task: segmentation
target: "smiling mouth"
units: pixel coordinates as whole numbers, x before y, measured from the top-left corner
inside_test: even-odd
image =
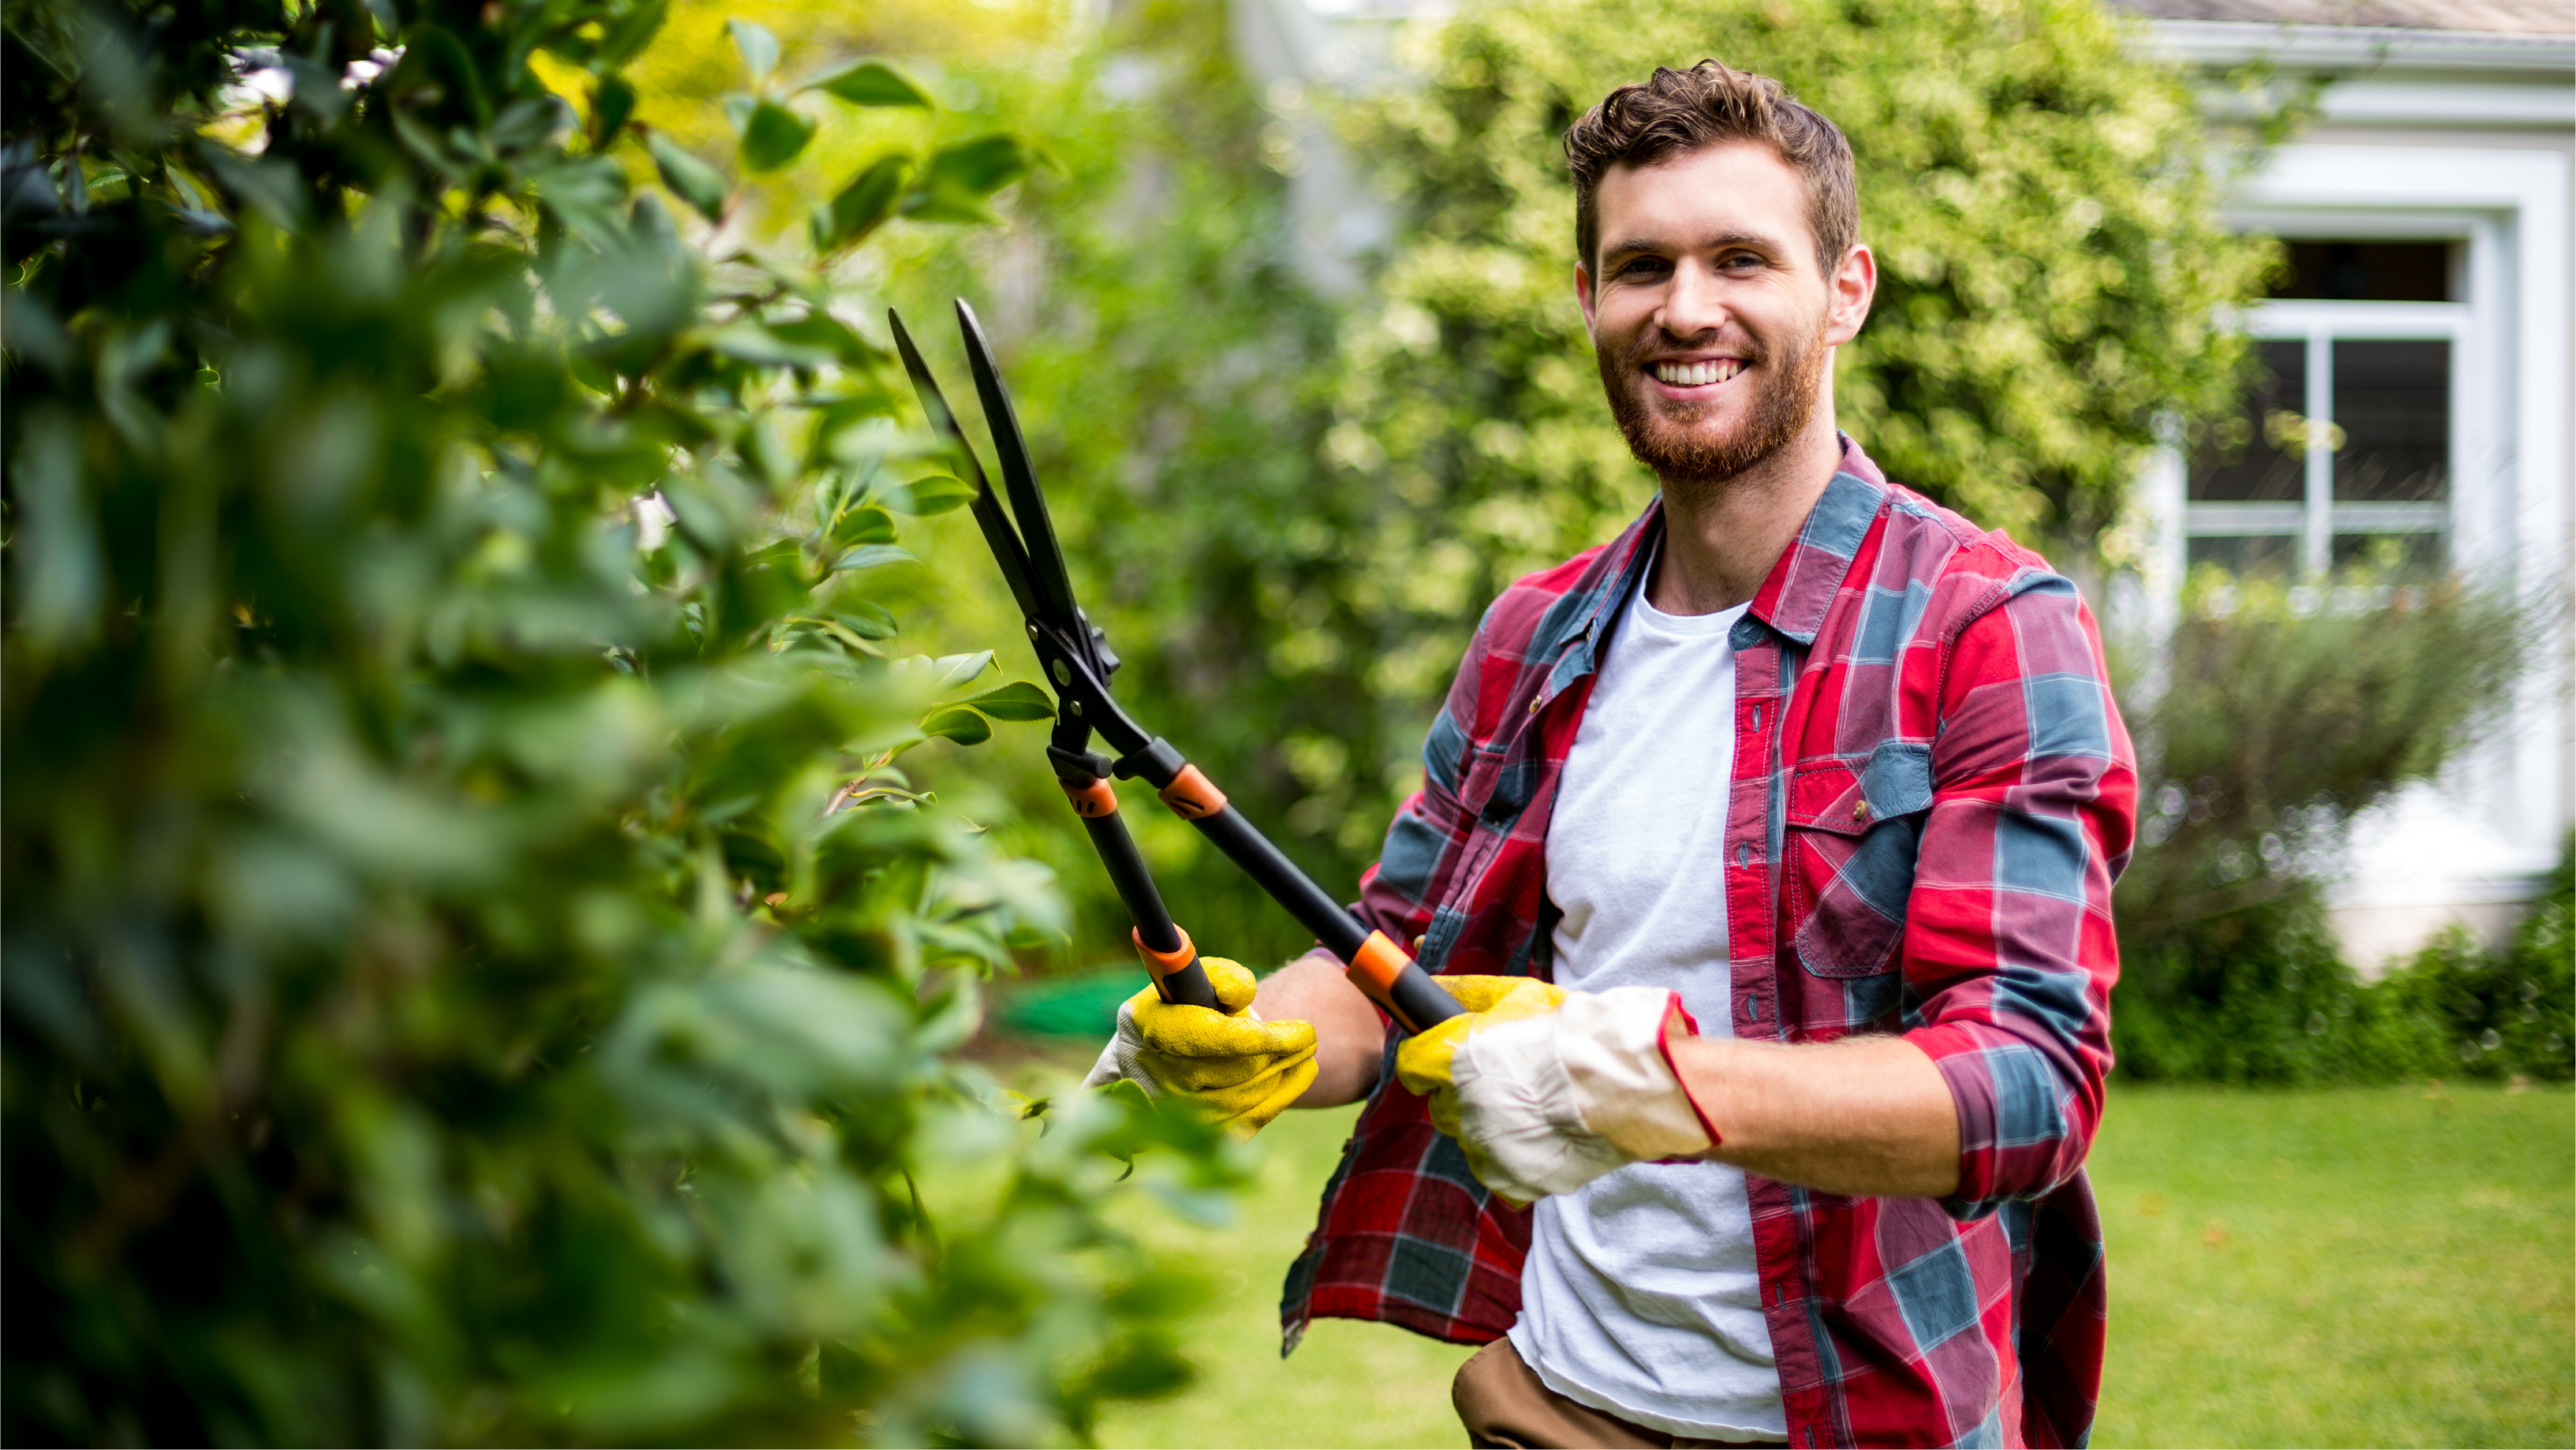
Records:
[[[1711,385],[1728,381],[1742,372],[1747,365],[1742,359],[1727,358],[1698,362],[1661,361],[1650,365],[1649,371],[1659,381],[1669,386],[1688,387]]]

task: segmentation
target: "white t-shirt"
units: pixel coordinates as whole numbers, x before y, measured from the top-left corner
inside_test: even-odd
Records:
[[[1621,615],[1562,773],[1546,846],[1550,896],[1562,915],[1553,935],[1556,983],[1590,991],[1631,984],[1675,989],[1706,1036],[1731,1034],[1731,985],[1722,862],[1733,759],[1734,656],[1727,637],[1745,607],[1699,616],[1669,616],[1650,605],[1642,586]],[[1764,1317],[1743,1172],[1724,1164],[1637,1164],[1538,1203],[1522,1283],[1523,1309],[1509,1336],[1520,1357],[1557,1393],[1630,1421],[1686,1438],[1786,1440],[1778,1377]]]

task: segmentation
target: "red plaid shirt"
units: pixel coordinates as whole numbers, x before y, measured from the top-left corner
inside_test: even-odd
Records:
[[[2033,554],[1895,485],[1846,440],[1841,468],[1735,628],[1737,737],[1725,876],[1736,1036],[1802,1042],[1899,1031],[1933,1058],[1955,1095],[1962,1143],[1959,1190],[1949,1199],[1843,1197],[1749,1175],[1753,1231],[1791,1442],[1799,1446],[2083,1444],[2092,1419],[2106,1320],[2101,1238],[2082,1164],[2102,1111],[2116,955],[2110,890],[2131,846],[2136,788],[2133,750],[2113,704],[2094,623],[2073,586]],[[1426,785],[1398,813],[1356,910],[1440,973],[1545,974],[1550,964],[1545,848],[1552,803],[1604,646],[1663,524],[1658,502],[1613,543],[1515,583],[1488,611],[1425,745]],[[1318,1227],[1289,1273],[1282,1312],[1289,1347],[1314,1315],[1383,1320],[1449,1341],[1490,1342],[1515,1321],[1530,1216],[1491,1197],[1388,1066],[1325,1190]]]

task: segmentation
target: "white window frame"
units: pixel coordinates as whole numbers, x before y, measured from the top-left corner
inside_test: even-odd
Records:
[[[2336,502],[2332,495],[2335,452],[2331,428],[2313,428],[2305,455],[2303,499],[2294,502],[2185,501],[2182,528],[2185,537],[2297,537],[2301,572],[2313,578],[2328,572],[2335,535],[2441,533],[2448,553],[2460,481],[2486,449],[2471,402],[2484,394],[2475,375],[2472,309],[2463,302],[2445,303],[2287,299],[2263,303],[2246,317],[2247,334],[2257,342],[2299,342],[2305,345],[2306,392],[2298,407],[2306,419],[2333,423],[2332,350],[2337,341],[2448,341],[2451,345],[2448,479],[2443,500],[2410,502]],[[2382,240],[2339,237],[2315,240]]]
[[[2545,149],[2350,144],[2321,140],[2286,144],[2245,184],[2227,215],[2237,228],[2295,239],[2464,240],[2452,294],[2466,311],[2462,342],[2454,347],[2454,454],[2448,555],[2453,569],[2514,588],[2543,603],[2576,582],[2568,551],[2571,498],[2568,417],[2576,350],[2570,346],[2570,171],[2563,152]],[[2444,792],[2512,846],[2518,872],[2545,872],[2555,858],[2571,769],[2564,669],[2576,641],[2572,632],[2517,691],[2509,722],[2447,781]],[[2158,638],[2175,623],[2185,571],[2187,472],[2177,437],[2141,479],[2146,537],[2137,620]],[[2287,300],[2266,305],[2256,331],[2285,308]]]

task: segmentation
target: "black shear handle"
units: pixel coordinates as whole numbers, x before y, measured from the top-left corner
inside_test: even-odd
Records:
[[[1241,814],[1227,806],[1192,822],[1260,887],[1317,936],[1319,943],[1347,964],[1346,973],[1354,985],[1389,1011],[1408,1032],[1417,1033],[1459,1014],[1464,1008],[1389,938],[1362,925],[1319,887]]]
[[[1083,820],[1094,847],[1134,923],[1133,941],[1164,1002],[1223,1011],[1189,936],[1171,918],[1148,867],[1118,813],[1117,797],[1109,781],[1068,767],[1059,760],[1059,782]]]

